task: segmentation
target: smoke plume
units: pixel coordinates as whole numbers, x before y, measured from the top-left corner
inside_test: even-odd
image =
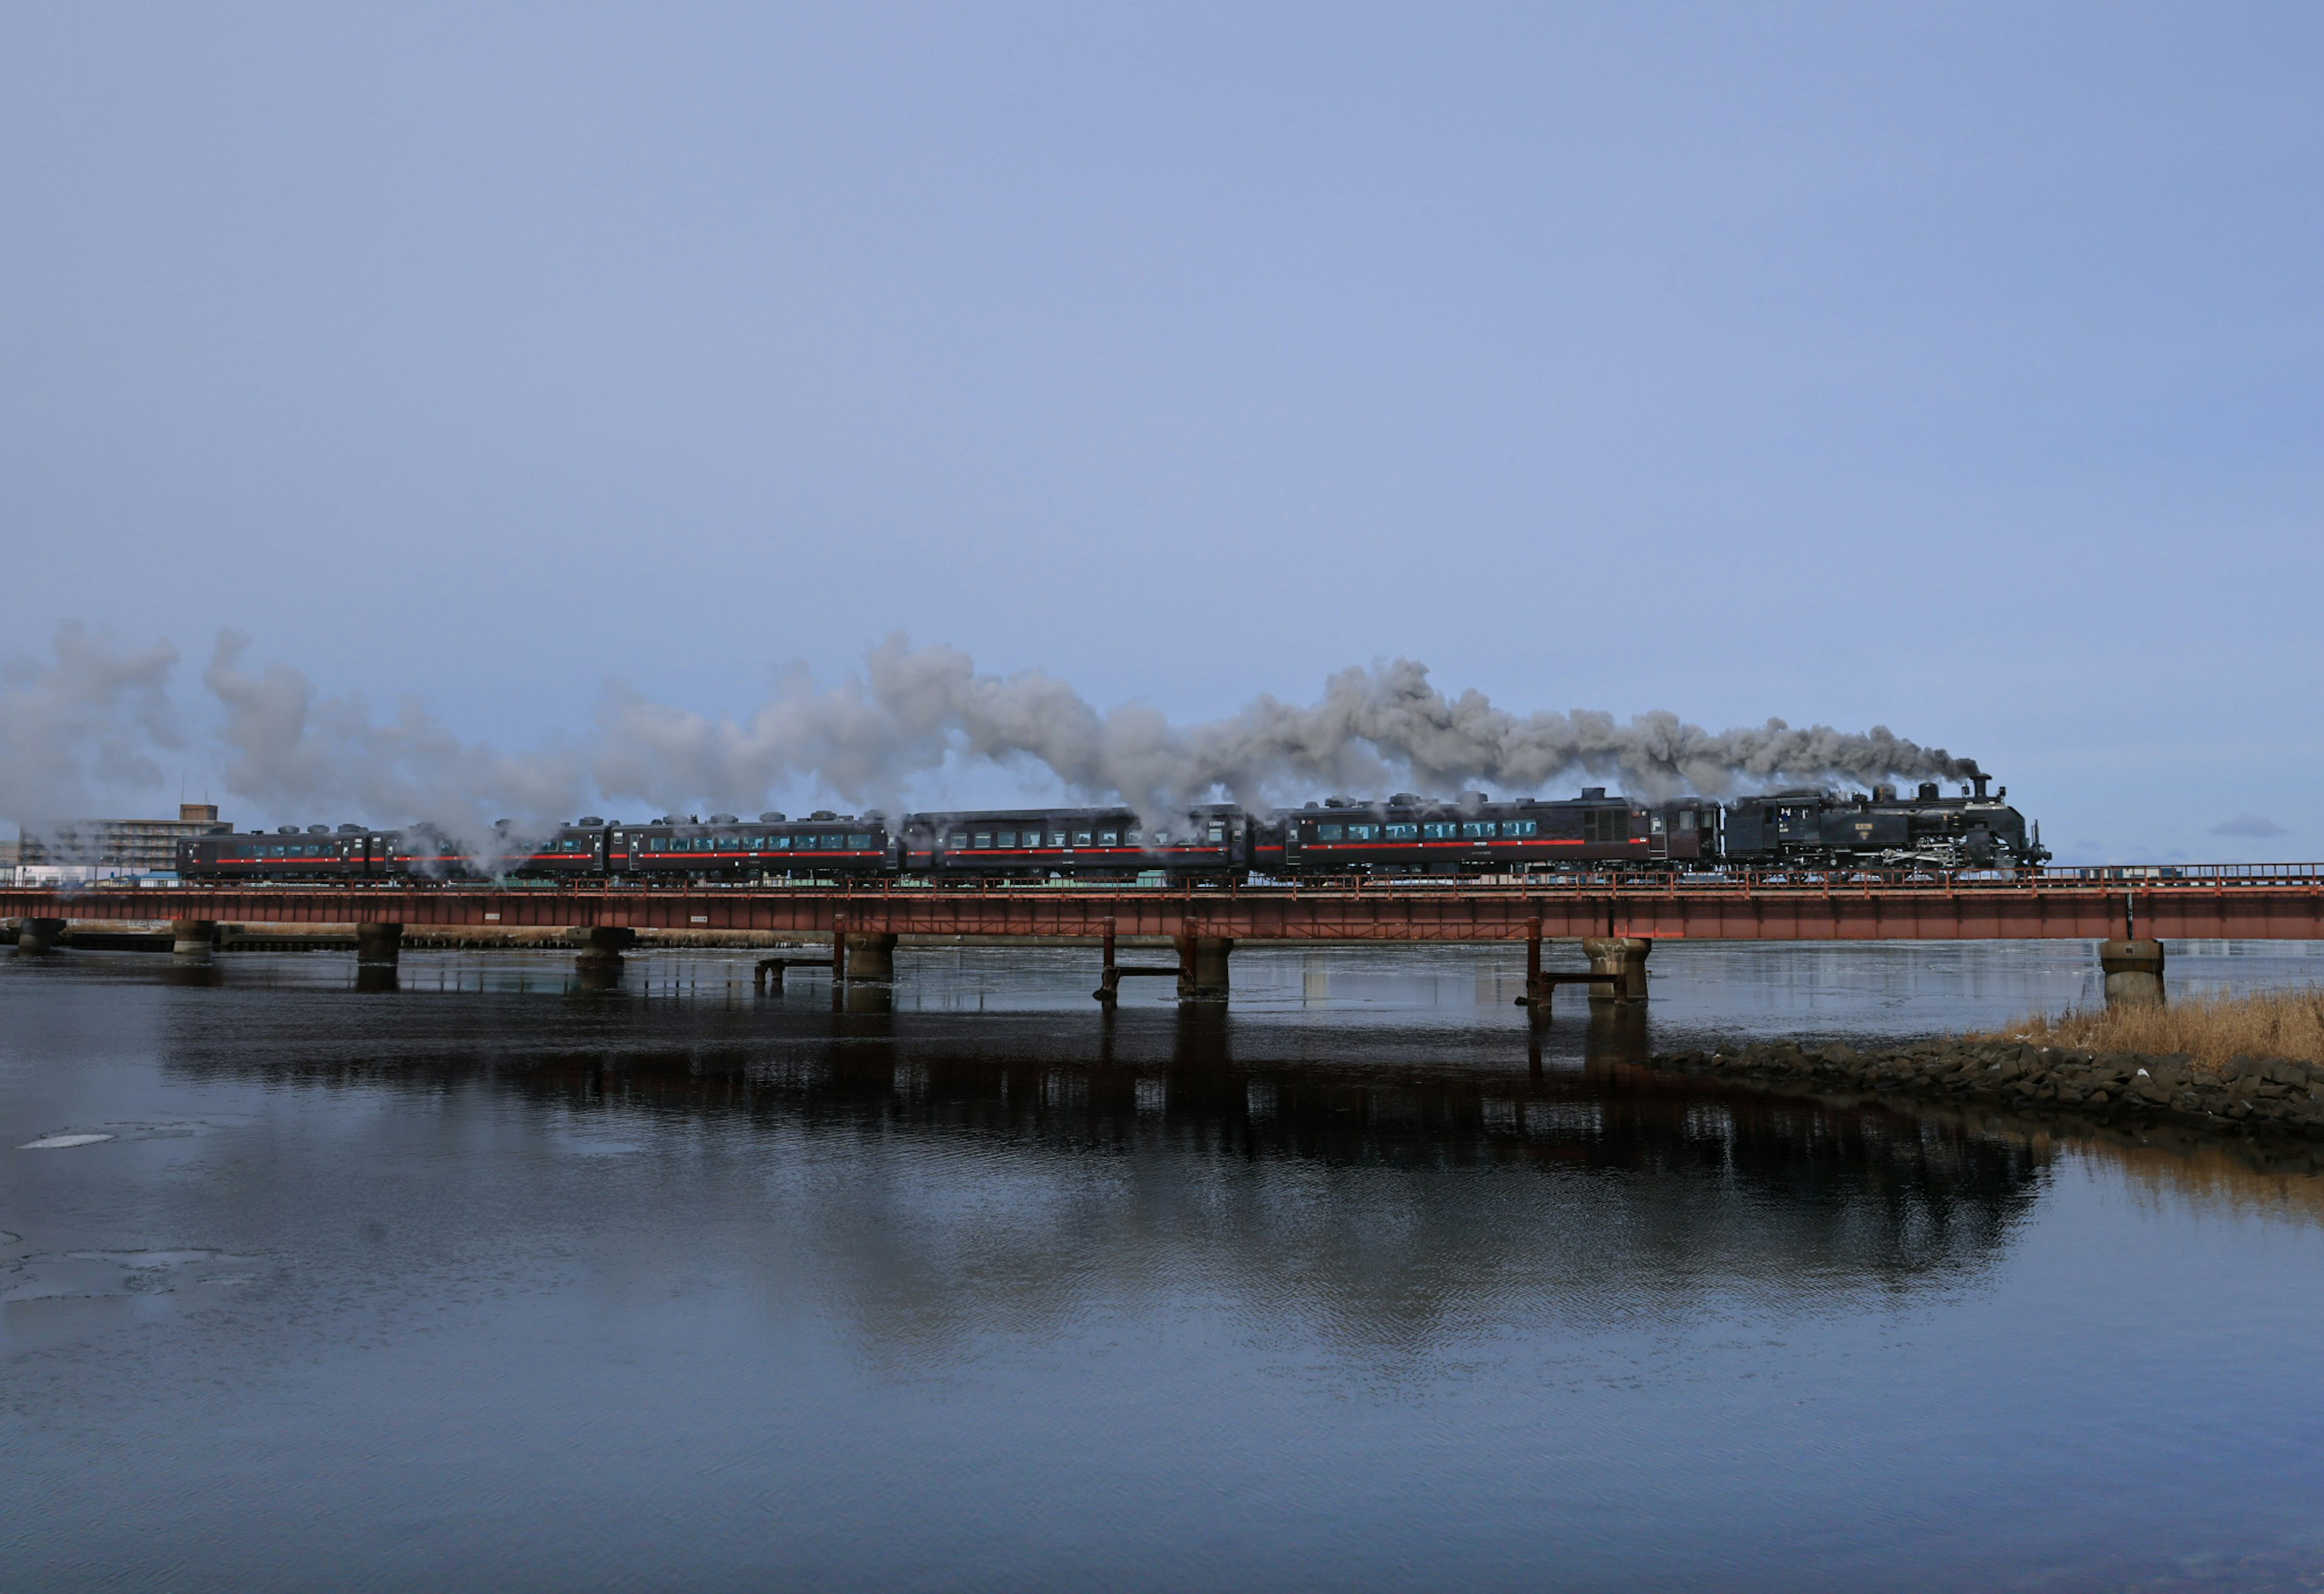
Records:
[[[15,656],[0,663],[0,814],[36,830],[50,820],[88,812],[97,792],[159,785],[164,774],[155,755],[178,749],[185,742],[166,688],[179,654],[167,643],[137,649],[90,633],[79,623],[68,623],[58,631],[48,661]]]
[[[1713,732],[1657,709],[1623,721],[1599,710],[1512,712],[1472,690],[1448,697],[1418,663],[1402,659],[1332,674],[1314,703],[1291,704],[1264,694],[1226,718],[1180,726],[1143,704],[1100,709],[1049,673],[982,674],[964,653],[893,635],[869,650],[860,672],[827,682],[798,667],[777,675],[766,701],[744,718],[706,716],[658,702],[618,682],[604,689],[592,737],[514,754],[458,737],[414,701],[379,717],[360,699],[323,695],[288,664],[252,665],[246,638],[221,635],[189,707],[170,697],[174,648],[124,649],[69,625],[58,634],[51,662],[15,661],[0,678],[0,811],[20,821],[88,811],[97,794],[160,784],[160,752],[194,746],[235,797],[279,818],[432,823],[471,843],[493,840],[493,820],[512,819],[514,839],[535,836],[586,808],[753,811],[778,793],[812,788],[853,803],[899,805],[951,760],[983,762],[1047,778],[1080,801],[1122,801],[1148,813],[1221,798],[1255,805],[1329,792],[1384,793],[1394,786],[1448,796],[1473,787],[1521,795],[1590,776],[1647,797],[1770,785],[1974,774],[1975,764],[1876,727],[1861,734],[1782,722]]]

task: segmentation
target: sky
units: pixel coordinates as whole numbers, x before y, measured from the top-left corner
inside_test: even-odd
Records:
[[[587,743],[619,703],[743,722],[788,681],[842,688],[895,633],[967,657],[982,678],[1040,671],[1093,704],[1206,723],[1262,696],[1312,704],[1333,672],[1404,658],[1509,710],[1668,711],[1697,726],[1883,726],[1993,771],[2066,861],[2324,857],[2316,607],[2324,571],[2324,11],[2310,5],[934,6],[62,6],[0,5],[0,648],[20,692],[53,660],[60,627],[117,652],[174,649],[160,715],[174,728],[127,757],[78,742],[79,792],[128,812],[208,794],[237,822],[404,819],[341,809],[402,797],[239,777],[205,672],[225,632],[244,677],[286,669],[341,723],[415,726],[503,760]],[[954,754],[909,774],[907,801],[1010,801],[1047,777]],[[765,801],[801,808],[829,794],[794,767]]]

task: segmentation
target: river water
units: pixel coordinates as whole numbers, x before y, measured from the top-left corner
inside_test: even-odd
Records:
[[[1095,956],[1072,950],[903,950],[894,998],[834,1014],[820,978],[754,1000],[746,952],[633,956],[617,990],[584,990],[558,957],[408,952],[396,990],[361,990],[344,956],[242,953],[187,971],[166,957],[88,952],[0,961],[0,1578],[6,1589],[2310,1589],[2324,1587],[2324,1183],[2316,1156],[1874,1101],[1777,1099],[1637,1067],[1642,1048],[1754,1035],[1912,1035],[2087,998],[2097,987],[2089,945],[1658,946],[1647,1015],[1594,1018],[1573,990],[1539,1033],[1516,1007],[1519,959],[1490,948],[1240,949],[1231,1009],[1180,1015],[1163,980],[1136,982],[1111,1019],[1090,1000]],[[2305,983],[2324,974],[2324,947],[2174,946],[2172,985]]]

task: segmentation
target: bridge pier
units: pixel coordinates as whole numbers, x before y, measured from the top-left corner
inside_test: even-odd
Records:
[[[623,926],[589,926],[580,931],[581,949],[576,961],[585,973],[618,973],[622,965],[622,954],[636,942],[635,930]]]
[[[894,953],[898,937],[894,933],[844,931],[844,978],[849,981],[890,983],[894,980]]]
[[[2146,938],[2102,941],[2099,951],[2106,1004],[2110,1007],[2131,1006],[2160,1006],[2165,1002],[2163,974],[2165,957],[2163,942]]]
[[[359,922],[356,926],[357,961],[359,966],[392,968],[398,964],[404,927],[401,922]]]
[[[1610,982],[1591,984],[1589,996],[1592,1005],[1610,1003],[1620,1006],[1647,1001],[1646,960],[1652,943],[1650,939],[1640,937],[1586,938],[1581,942],[1593,975],[1614,977]]]
[[[216,922],[205,920],[175,920],[171,924],[173,955],[181,959],[206,960],[212,956],[217,930]]]
[[[1229,958],[1235,941],[1230,938],[1182,933],[1175,938],[1179,961],[1177,996],[1181,1003],[1226,1003],[1230,996]]]
[[[16,950],[18,955],[43,955],[55,951],[69,922],[60,918],[26,917],[19,920],[19,936]]]

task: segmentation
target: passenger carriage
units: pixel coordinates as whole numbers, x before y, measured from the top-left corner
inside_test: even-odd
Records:
[[[1558,870],[1656,867],[1715,858],[1720,819],[1716,804],[1695,799],[1649,806],[1591,788],[1572,800],[1492,802],[1480,792],[1461,802],[1438,802],[1403,792],[1376,804],[1333,798],[1285,815],[1286,871],[1297,876],[1366,873],[1407,876],[1484,876]]]
[[[1055,808],[909,814],[906,817],[901,852],[903,872],[953,882],[983,879],[1129,879],[1157,871],[1168,877],[1238,878],[1250,870],[1250,817],[1233,805],[1206,805],[1176,811],[1149,829],[1138,814],[1127,808]]]

